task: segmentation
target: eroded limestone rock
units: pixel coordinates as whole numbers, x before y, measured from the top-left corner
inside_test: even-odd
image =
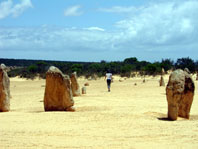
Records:
[[[159,85],[161,86],[165,86],[165,84],[163,76],[160,77]]]
[[[10,81],[6,71],[6,66],[3,64],[1,64],[0,67],[0,112],[8,112],[10,109],[10,97],[11,99],[10,92]]]
[[[162,67],[161,74],[162,75],[166,74],[165,73],[164,67],[163,69]]]
[[[72,73],[70,78],[71,80],[71,85],[73,96],[80,96],[80,87],[78,83],[77,78],[76,72],[75,72],[73,73]]]
[[[168,105],[168,118],[172,120],[177,120],[178,115],[179,116],[184,118],[189,119],[190,115],[190,111],[193,100],[195,85],[194,87],[194,83],[189,73],[180,69],[178,69],[171,73],[171,74],[169,77],[169,81],[166,88],[166,93]]]
[[[73,111],[75,110],[71,107],[74,105],[73,97],[71,89],[70,80],[69,76],[65,75],[57,68],[53,66],[51,66],[47,72],[46,75],[46,83],[44,99],[44,107],[45,111]]]

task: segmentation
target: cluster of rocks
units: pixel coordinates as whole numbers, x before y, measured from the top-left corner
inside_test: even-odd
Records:
[[[67,75],[65,75],[57,68],[52,65],[46,73],[46,82],[44,98],[44,111],[75,111],[74,107],[73,109],[74,103],[73,96],[80,96],[80,88],[77,79],[76,73],[73,73],[70,77]],[[174,71],[173,71],[169,77],[168,83],[166,87],[166,94],[168,105],[168,118],[172,120],[177,120],[178,116],[189,119],[191,106],[193,101],[195,86],[188,69],[183,70],[179,69]],[[3,63],[0,66],[0,112],[6,112],[10,110],[10,97],[11,99],[10,90],[10,81],[6,71],[6,67]],[[89,83],[85,83],[82,89],[82,94],[86,94],[86,86],[89,86]],[[161,77],[162,85],[164,81],[162,75]],[[136,85],[138,84],[133,84]]]
[[[119,82],[122,82],[126,80],[126,78],[121,78],[123,77],[119,78]]]
[[[75,111],[74,107],[73,109],[74,103],[73,96],[80,96],[80,89],[79,85],[77,81],[77,77],[76,73],[73,73],[70,78],[68,75],[64,75],[59,69],[53,66],[52,65],[46,73],[46,81],[44,99],[44,110],[47,111]],[[7,70],[5,65],[1,63],[0,70],[0,112],[6,112],[10,110],[10,97],[11,99],[10,92],[10,82],[9,78],[7,74]],[[87,91],[85,90],[82,92],[84,93]]]
[[[77,76],[76,72],[72,73],[70,77],[68,75],[64,75],[59,69],[53,66],[51,66],[47,72],[46,75],[46,85],[44,99],[44,107],[45,111],[75,111],[74,107],[73,109],[74,102],[73,97],[82,95],[80,93],[80,87],[77,80]],[[86,94],[86,86],[82,87],[82,94]]]
[[[44,99],[44,107],[45,111],[75,111],[73,107],[74,103],[73,96],[80,96],[80,88],[77,80],[77,76],[75,72],[69,77],[68,75],[64,75],[59,69],[53,66],[51,66],[47,72],[46,75],[46,85]]]

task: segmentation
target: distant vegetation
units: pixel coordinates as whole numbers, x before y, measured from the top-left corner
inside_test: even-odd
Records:
[[[135,57],[130,57],[132,58],[127,58],[123,61],[119,61],[107,62],[103,60],[100,62],[74,62],[52,61],[29,60],[6,59],[0,59],[0,63],[4,63],[5,65],[10,67],[10,72],[9,70],[8,75],[11,77],[19,76],[23,78],[27,78],[34,79],[34,77],[38,76],[42,78],[45,78],[45,74],[49,67],[53,65],[54,66],[58,67],[62,72],[69,75],[73,72],[76,71],[79,77],[80,76],[84,76],[87,78],[92,77],[92,78],[104,76],[107,70],[109,70],[114,74],[120,75],[126,77],[133,77],[138,71],[138,74],[143,76],[146,75],[156,75],[161,74],[161,71],[163,67],[166,72],[169,70],[173,70],[178,68],[185,69],[183,68],[187,68],[193,73],[194,73],[198,71],[198,61],[194,61],[188,57],[186,58],[181,58],[176,60],[178,61],[174,62],[173,60],[169,59],[164,59],[163,58],[161,62],[155,62],[153,63],[145,61],[140,61]]]

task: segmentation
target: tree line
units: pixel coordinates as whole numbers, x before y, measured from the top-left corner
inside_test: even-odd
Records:
[[[55,61],[51,61],[29,60],[6,59],[0,59],[0,63],[3,63],[11,68],[13,68],[7,74],[11,77],[19,76],[25,78],[29,78],[33,79],[34,77],[38,76],[42,78],[45,78],[45,74],[49,67],[53,65],[53,66],[57,67],[64,73],[69,75],[73,72],[77,72],[78,76],[85,76],[86,78],[93,77],[100,77],[104,76],[107,71],[108,70],[112,72],[114,74],[120,75],[124,77],[133,77],[133,75],[138,73],[140,75],[156,75],[161,74],[162,67],[167,73],[167,71],[176,69],[181,68],[181,69],[188,68],[192,74],[198,71],[198,61],[195,61],[188,57],[186,58],[179,58],[175,63],[173,60],[169,59],[162,59],[161,62],[153,62],[153,63],[145,61],[140,61],[135,57],[129,57],[131,58],[127,58],[122,61],[116,61],[108,62],[103,60],[100,62],[73,62]]]

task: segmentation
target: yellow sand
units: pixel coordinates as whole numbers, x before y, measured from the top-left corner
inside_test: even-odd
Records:
[[[118,148],[171,148],[198,148],[198,106],[197,87],[196,89],[193,104],[191,110],[191,114],[190,121],[180,118],[176,121],[167,121],[167,104],[165,92],[165,87],[159,87],[159,76],[154,78],[150,77],[146,77],[146,83],[142,83],[143,78],[133,78],[124,80],[123,82],[119,82],[119,77],[116,77],[112,85],[111,92],[107,92],[106,82],[102,79],[90,81],[84,80],[83,78],[79,79],[81,88],[85,82],[89,82],[90,86],[87,86],[87,94],[79,97],[74,97],[76,112],[44,112],[43,101],[45,86],[45,80],[28,80],[15,78],[11,79],[11,111],[6,113],[0,113],[0,149],[8,148],[17,149],[26,148],[30,148],[34,149],[39,148],[94,148],[92,149],[109,148],[113,149]],[[165,82],[167,85],[168,76],[165,76]],[[198,82],[195,81],[196,87]]]

